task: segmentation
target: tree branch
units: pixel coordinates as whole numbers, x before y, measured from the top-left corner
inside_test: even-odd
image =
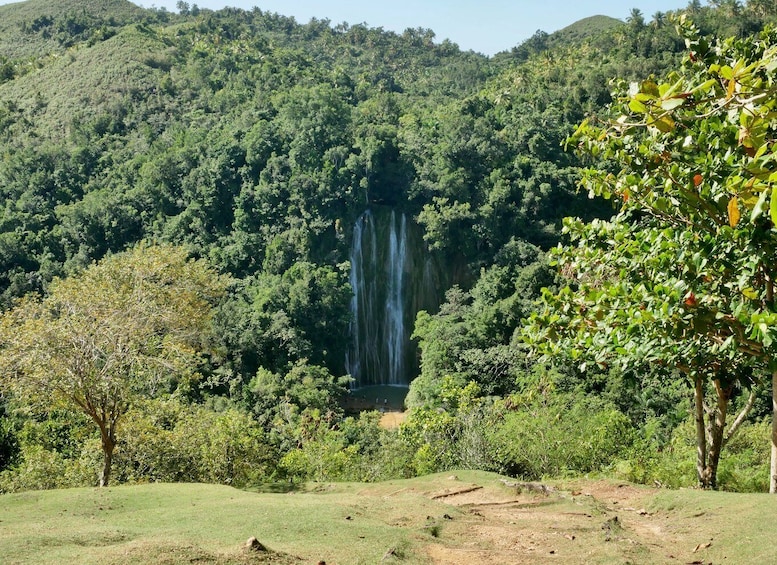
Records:
[[[722,444],[723,448],[738,430],[749,414],[754,404],[758,391],[757,387],[753,387],[750,391],[748,399],[746,403],[726,432]]]

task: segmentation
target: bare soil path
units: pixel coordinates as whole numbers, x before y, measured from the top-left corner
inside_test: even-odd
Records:
[[[643,505],[656,490],[608,481],[588,481],[557,486],[505,481],[505,489],[477,488],[450,477],[450,485],[427,495],[457,508],[461,514],[447,524],[439,542],[427,545],[428,562],[440,565],[455,565],[473,563],[488,565],[513,565],[558,563],[631,563],[635,564],[670,563],[706,564],[703,558],[706,540],[697,540],[677,531],[667,516],[649,513]]]

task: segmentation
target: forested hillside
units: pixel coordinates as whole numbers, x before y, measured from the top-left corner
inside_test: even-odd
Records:
[[[60,402],[30,402],[13,378],[33,371],[7,354],[0,437],[0,490],[96,483],[100,441],[118,480],[202,480],[243,485],[276,479],[341,478],[371,480],[466,466],[527,476],[608,469],[633,480],[693,483],[688,387],[670,371],[653,365],[638,373],[557,360],[547,365],[528,360],[517,330],[536,307],[542,288],[555,286],[557,274],[543,254],[562,240],[562,217],[609,218],[614,204],[578,191],[582,167],[597,166],[599,157],[579,157],[563,148],[579,122],[611,103],[611,78],[633,81],[663,75],[677,67],[688,50],[675,28],[677,14],[633,15],[625,23],[599,16],[551,34],[542,33],[492,58],[465,51],[420,27],[401,33],[316,19],[307,23],[263,10],[143,9],[123,0],[32,0],[0,7],[0,305],[7,314],[1,333],[5,351],[28,352],[15,337],[34,328],[20,318],[46,319],[36,307],[64,313],[63,281],[88,281],[106,265],[143,264],[143,250],[180,249],[223,276],[223,294],[212,300],[211,329],[178,347],[198,349],[189,369],[154,364],[154,387],[133,380],[116,409],[116,429],[104,430],[76,393],[52,390]],[[717,2],[711,8],[694,1],[686,10],[704,35],[747,37],[777,17],[770,2]],[[360,399],[348,390],[350,375],[359,384],[410,384],[408,421],[398,432],[380,429],[377,412],[347,413]],[[767,470],[759,465],[765,403],[755,403],[742,452],[744,474],[722,479],[729,488],[760,488]],[[170,328],[162,324],[136,349],[145,357],[166,356]],[[166,271],[177,285],[183,268],[177,262]],[[94,374],[108,375],[107,360]],[[127,362],[127,373],[146,364]]]

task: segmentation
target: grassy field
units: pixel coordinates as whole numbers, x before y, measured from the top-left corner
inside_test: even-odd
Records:
[[[759,495],[654,490],[604,481],[583,481],[547,484],[548,489],[515,485],[494,474],[463,471],[408,480],[373,484],[318,484],[287,493],[254,493],[222,486],[195,484],[161,484],[34,492],[0,496],[0,554],[2,563],[282,563],[373,564],[377,563],[500,564],[549,563],[777,563],[777,554],[772,537],[777,498]],[[269,551],[249,551],[243,544],[254,535]]]

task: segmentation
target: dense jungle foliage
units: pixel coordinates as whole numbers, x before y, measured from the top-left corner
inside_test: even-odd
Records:
[[[679,65],[687,47],[675,29],[676,14],[633,12],[626,22],[594,16],[553,34],[541,33],[491,58],[468,51],[422,27],[397,32],[318,19],[305,23],[260,9],[211,11],[180,2],[180,13],[140,8],[126,0],[29,0],[0,8],[0,308],[11,313],[22,296],[43,295],[113,257],[154,244],[176,246],[229,279],[227,293],[211,313],[213,327],[199,354],[196,376],[131,397],[122,413],[111,475],[117,481],[209,481],[243,485],[279,480],[379,480],[459,467],[493,470],[524,477],[601,472],[649,484],[692,485],[695,481],[691,383],[680,374],[654,364],[635,370],[580,365],[560,356],[543,364],[529,358],[517,330],[536,308],[542,288],[555,286],[558,275],[544,257],[560,240],[563,217],[609,218],[613,204],[577,191],[582,167],[598,163],[565,151],[564,143],[584,117],[599,113],[611,100],[610,79],[637,80],[666,74]],[[397,431],[380,428],[378,412],[347,413],[348,381],[344,368],[350,318],[349,253],[354,222],[368,206],[388,206],[406,213],[421,226],[429,252],[449,268],[438,312],[419,312],[413,334],[419,348],[419,368],[408,397],[409,417]],[[88,415],[58,404],[30,404],[6,386],[0,405],[0,491],[94,484],[101,469],[100,437]],[[768,395],[764,390],[722,459],[717,484],[728,489],[762,490],[768,481]],[[718,1],[707,7],[693,0],[685,11],[704,35],[746,37],[777,21],[777,9],[768,1]],[[731,401],[737,407],[746,401],[740,390]]]

